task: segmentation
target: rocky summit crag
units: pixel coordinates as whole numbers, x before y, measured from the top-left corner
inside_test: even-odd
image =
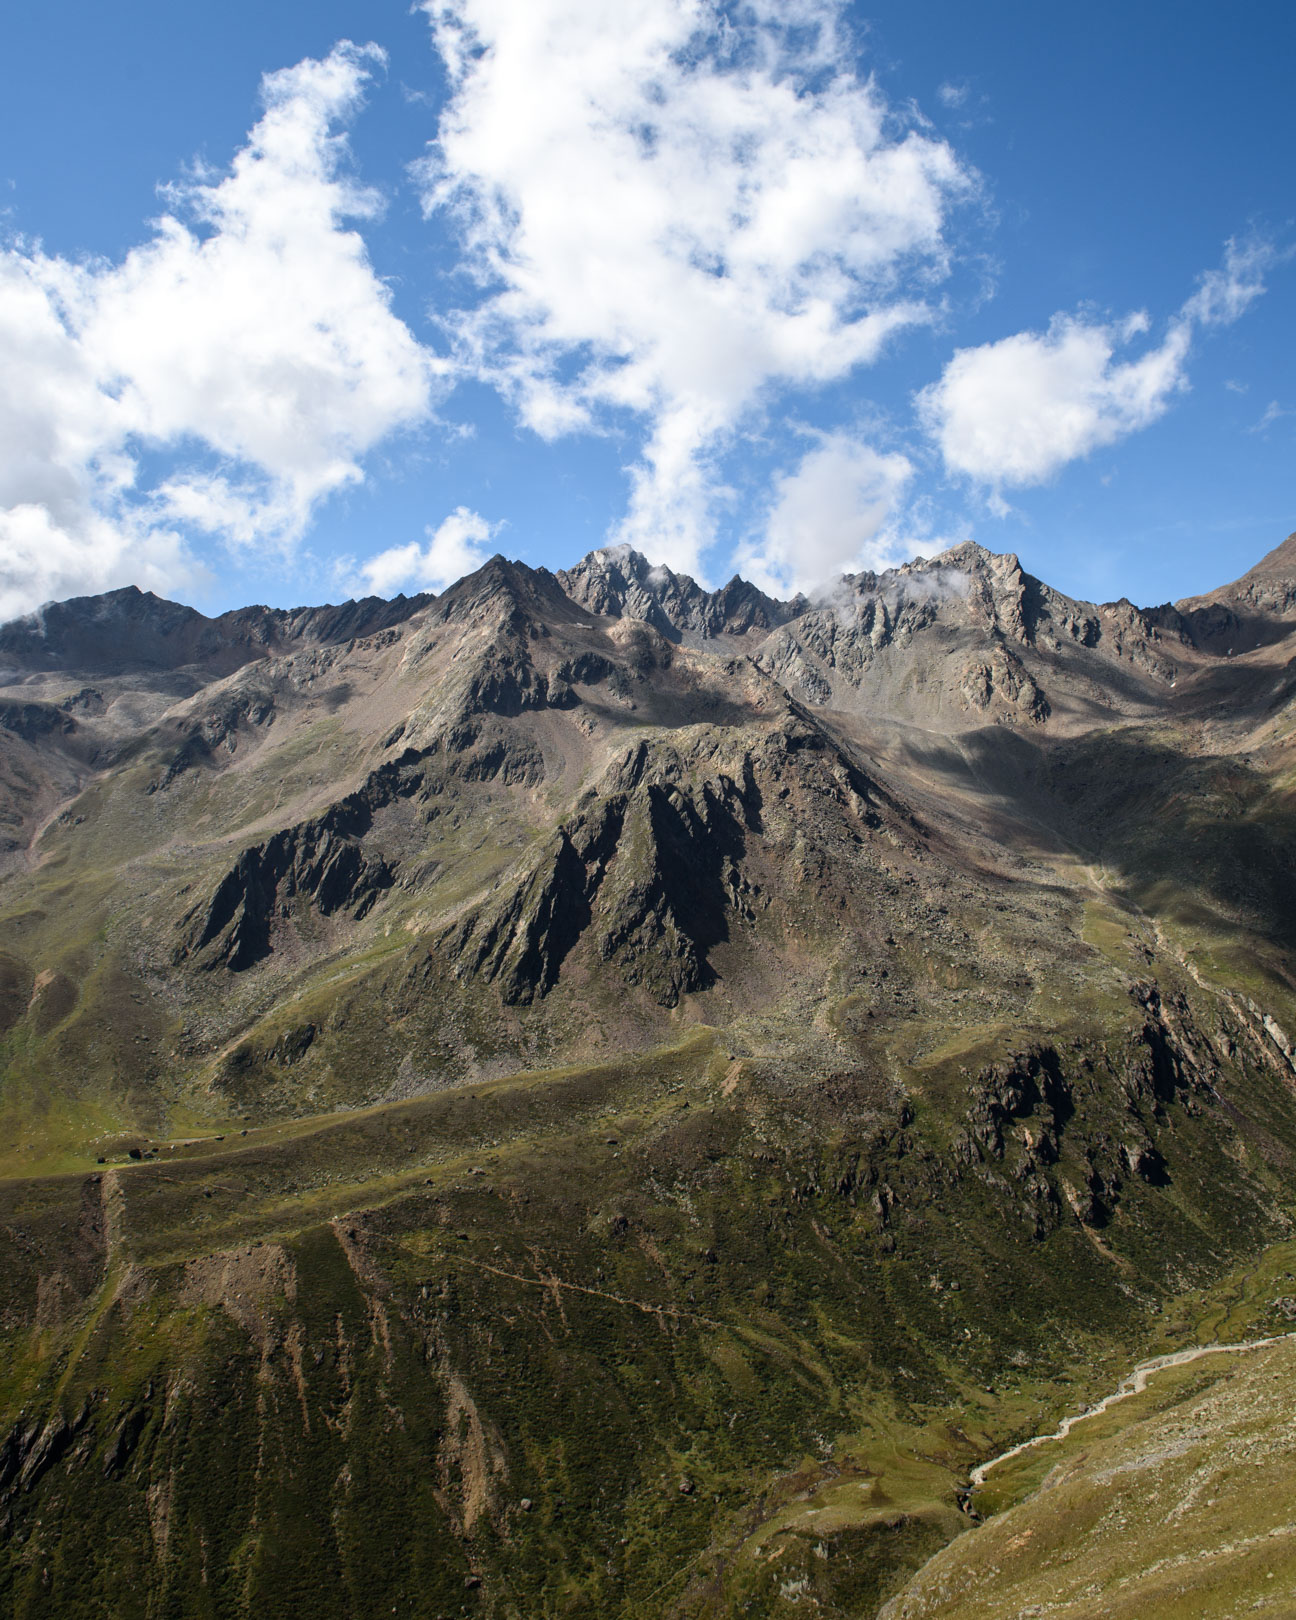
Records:
[[[1285,1322],[1296,1130],[1296,536],[1230,588],[1155,610],[1075,602],[974,544],[782,603],[737,578],[715,593],[616,547],[556,575],[497,558],[441,595],[209,618],[131,589],[55,605],[0,629],[0,1602],[14,1616],[603,1616],[872,1615],[968,1523],[969,1468],[1114,1382],[1137,1354],[1193,1341],[1227,1307],[1239,1332]]]

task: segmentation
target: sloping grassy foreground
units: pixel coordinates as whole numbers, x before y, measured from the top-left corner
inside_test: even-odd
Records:
[[[1296,1445],[1296,1339],[1243,1353],[1213,1356],[1157,1374],[1145,1391],[1076,1426],[1067,1438],[1032,1450],[991,1476],[999,1493],[1044,1474],[1043,1482],[1017,1505],[949,1545],[883,1613],[884,1620],[1013,1620],[1025,1616],[1064,1620],[1216,1620],[1249,1613],[1281,1618],[1296,1614],[1296,1499],[1292,1487]]]
[[[616,1064],[518,1076],[364,1111],[151,1149],[83,1174],[0,1183],[0,1231],[11,1259],[0,1326],[0,1610],[26,1620],[187,1617],[590,1616],[868,1616],[965,1523],[957,1496],[972,1463],[1109,1388],[1190,1288],[1206,1289],[1289,1230],[1283,1185],[1293,1126],[1286,1083],[1241,1055],[1206,1085],[1176,1067],[1165,1029],[1135,1005],[1123,1038],[986,1054],[979,1073],[934,1070],[909,1099],[864,1073],[807,1071],[733,1056],[705,1029],[675,1048]]]

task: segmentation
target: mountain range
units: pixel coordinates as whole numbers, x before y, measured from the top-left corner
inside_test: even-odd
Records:
[[[1296,535],[1229,587],[1154,609],[1074,601],[974,543],[785,603],[736,578],[717,592],[615,547],[556,574],[496,557],[442,594],[210,617],[132,589],[55,604],[0,628],[0,1231],[10,1263],[0,1290],[0,1595],[15,1616],[670,1616],[936,1614],[997,1526],[971,1466],[1115,1385],[1133,1358],[1231,1334],[1275,1337],[1294,1316],[1291,1174],[1296,1146]],[[1279,1589],[1242,1558],[1210,1587],[1121,1588],[1119,1562],[1068,1615],[1225,1613]],[[1030,1535],[1061,1535],[1032,1477]]]

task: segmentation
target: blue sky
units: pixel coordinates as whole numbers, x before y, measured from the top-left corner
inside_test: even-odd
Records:
[[[10,16],[0,74],[0,615],[132,581],[214,611],[255,600],[284,604],[440,586],[494,549],[555,568],[616,539],[717,584],[735,570],[785,592],[973,537],[1076,595],[1160,602],[1234,578],[1294,527],[1296,233],[1287,73],[1296,53],[1296,11],[1276,4],[834,5],[828,0],[445,0],[436,4],[98,5],[78,0]]]

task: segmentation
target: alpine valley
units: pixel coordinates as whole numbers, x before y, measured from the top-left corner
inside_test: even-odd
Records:
[[[975,544],[783,603],[736,578],[716,593],[616,548],[554,575],[497,557],[441,595],[206,616],[133,589],[51,605],[0,633],[0,1609],[17,1620],[288,1620],[794,1617],[1174,1617],[1296,1613],[1296,1348],[1296,872],[1296,535],[1230,587],[1155,610],[1075,602]],[[1091,1418],[973,1479],[977,1466],[1111,1393],[1143,1358],[1268,1341],[1173,1363]]]

